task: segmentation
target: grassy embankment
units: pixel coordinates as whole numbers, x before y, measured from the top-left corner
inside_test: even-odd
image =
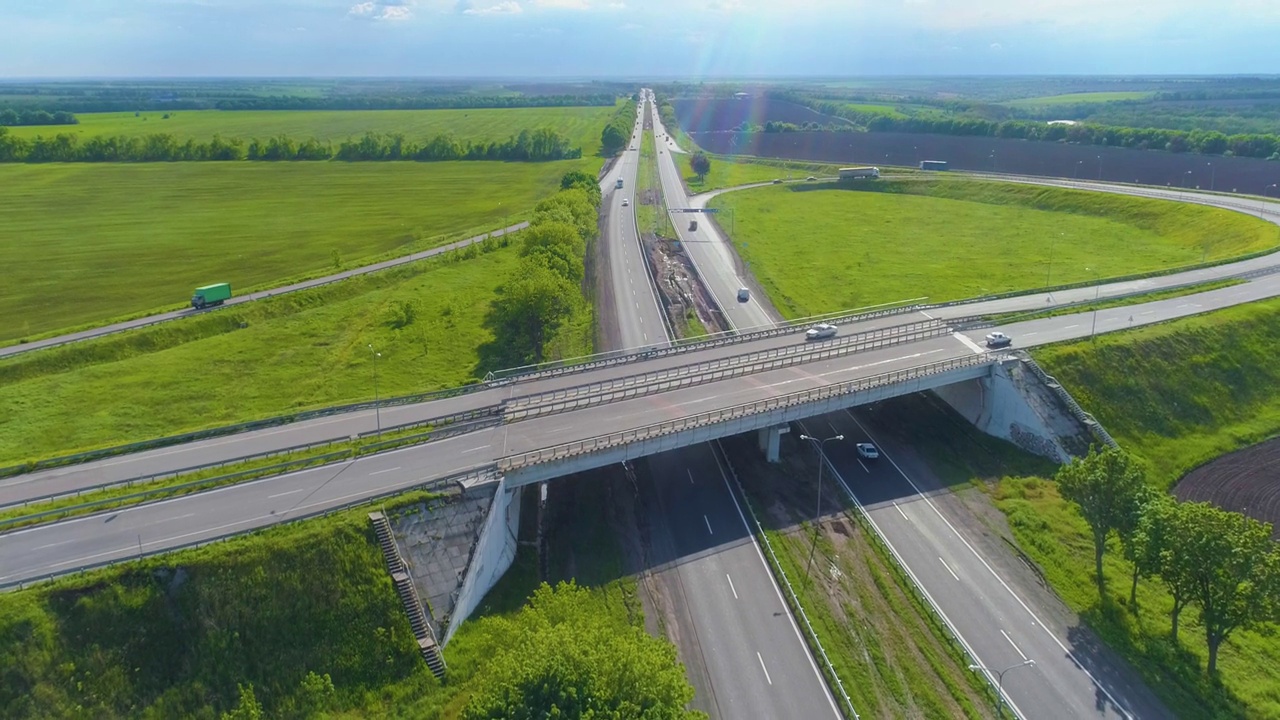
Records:
[[[1230,211],[1141,198],[1007,184],[937,180],[932,182],[882,181],[843,189],[831,183],[812,183],[752,189],[713,198],[711,207],[734,211],[735,248],[751,265],[775,306],[787,317],[798,317],[920,296],[942,301],[1044,286],[1049,268],[1049,239],[1053,237],[1052,285],[1144,272],[1166,270],[1272,248],[1280,241],[1274,225]]]
[[[0,245],[0,264],[6,268],[6,280],[0,292],[0,343],[116,318],[184,305],[195,286],[218,281],[230,282],[236,293],[279,285],[287,279],[319,275],[433,247],[518,221],[537,201],[555,191],[564,172],[578,167],[594,171],[598,159],[545,163],[200,163],[24,165],[0,166],[0,236],[13,239]]]
[[[1159,325],[1100,337],[1095,341],[1037,349],[1034,355],[1113,435],[1124,448],[1141,458],[1150,467],[1150,480],[1160,491],[1170,488],[1185,472],[1211,459],[1280,434],[1280,369],[1274,361],[1274,349],[1280,341],[1280,300],[1271,300]],[[1033,478],[1003,480],[995,494],[1021,546],[1035,559],[1056,591],[1114,647],[1142,669],[1150,685],[1185,718],[1241,717],[1280,718],[1280,639],[1274,632],[1244,631],[1232,635],[1220,654],[1221,686],[1208,680],[1203,673],[1207,656],[1202,629],[1194,614],[1184,612],[1177,645],[1168,640],[1171,599],[1156,581],[1140,582],[1137,609],[1128,607],[1129,566],[1116,543],[1109,546],[1105,564],[1109,590],[1101,602],[1093,579],[1092,535],[1075,509],[1059,497],[1052,483]]]
[[[582,148],[585,156],[596,156],[600,147],[600,130],[614,109],[610,107],[548,107],[541,108],[450,109],[428,110],[274,111],[171,110],[168,120],[161,111],[113,113],[78,113],[79,124],[66,126],[30,126],[9,128],[15,136],[26,138],[72,134],[85,138],[107,135],[139,136],[156,133],[168,133],[183,141],[189,138],[205,142],[217,134],[225,138],[264,139],[284,134],[300,141],[313,137],[322,141],[338,142],[369,131],[387,134],[399,133],[410,139],[421,140],[450,132],[460,140],[487,141],[502,140],[523,130],[549,126],[569,137]]]
[[[705,178],[700,179],[692,169],[690,163],[691,155],[676,155],[682,177],[690,191],[695,194],[721,188],[761,182],[770,182],[775,179],[803,180],[807,176],[824,177],[835,177],[840,166],[823,164],[760,159],[744,160],[710,154],[711,170]]]
[[[793,448],[783,454],[783,465],[771,465],[750,459],[759,456],[754,452],[737,453],[737,470],[752,506],[765,525],[765,532],[855,708],[864,717],[994,717],[994,697],[981,677],[967,670],[967,661],[960,647],[947,639],[939,621],[923,603],[888,552],[876,540],[842,491],[824,493],[824,515],[816,541],[812,517],[817,465],[813,451],[792,439]],[[805,580],[811,548],[815,549],[810,582]]]
[[[282,526],[208,547],[127,564],[0,596],[0,659],[6,669],[6,682],[0,685],[0,704],[11,718],[114,716],[215,718],[237,704],[237,684],[251,684],[268,717],[295,718],[322,716],[411,718],[456,717],[472,693],[484,685],[487,661],[516,641],[503,619],[514,617],[538,583],[533,554],[524,552],[444,651],[450,674],[445,684],[433,678],[421,660],[362,508],[303,523]],[[578,561],[591,595],[581,610],[623,628],[641,626],[633,581],[616,577],[618,550],[606,524],[585,524],[593,552]]]
[[[285,413],[298,409],[373,399],[372,344],[381,355],[377,366],[379,393],[385,397],[456,386],[510,364],[488,318],[490,305],[517,265],[518,250],[490,240],[491,253],[468,249],[428,261],[204,315],[198,318],[18,356],[0,364],[0,465],[118,444]],[[562,329],[549,348],[555,356],[574,357],[590,353],[589,314],[576,325]]]

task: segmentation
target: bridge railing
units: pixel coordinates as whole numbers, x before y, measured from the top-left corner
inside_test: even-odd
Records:
[[[844,351],[839,354],[850,354],[949,334],[949,328],[937,319],[879,329],[815,345],[809,343],[788,345],[780,347],[664,369],[513,398],[503,406],[507,413],[527,407],[540,405],[579,396],[605,393],[615,389],[647,385],[669,379],[690,376],[705,377],[706,373],[727,368],[746,367],[748,372],[757,372],[770,367],[761,367],[763,360],[796,357],[801,363],[833,356],[830,351]],[[706,377],[705,383],[724,378]]]
[[[927,364],[819,387],[679,418],[632,429],[605,434],[581,440],[500,458],[498,462],[499,469],[504,473],[530,466],[603,450],[675,433],[692,428],[716,424],[743,417],[808,403],[968,367],[991,363],[1005,356],[984,353],[967,355]]]

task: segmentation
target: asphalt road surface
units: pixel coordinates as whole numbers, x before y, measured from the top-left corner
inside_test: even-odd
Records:
[[[857,498],[897,555],[983,666],[998,671],[1032,659],[1036,664],[1011,670],[1003,680],[1007,699],[1024,717],[1040,719],[1117,718],[1162,718],[1170,715],[1133,672],[1073,637],[1072,628],[1058,623],[1056,617],[1034,607],[978,549],[979,545],[959,528],[931,498],[937,489],[911,479],[894,460],[894,449],[887,446],[852,413],[845,411],[804,421],[818,434],[844,434],[845,441],[826,445],[826,451],[840,483]],[[874,442],[883,453],[878,461],[860,459],[854,447],[857,442]]]
[[[147,316],[81,331],[10,346],[0,347],[0,358],[31,351],[99,337],[177,319],[185,318],[252,301],[327,284],[341,280],[425,259],[481,241],[491,236],[496,237],[528,227],[526,221],[491,232],[409,255],[356,268],[327,276],[257,292],[234,296],[218,308],[199,310],[190,308]]]

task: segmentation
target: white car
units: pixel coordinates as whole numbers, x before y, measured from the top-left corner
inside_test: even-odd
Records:
[[[867,460],[874,460],[879,458],[879,451],[872,443],[856,443],[856,449],[859,456],[860,457]]]
[[[999,331],[995,331],[985,336],[985,342],[988,347],[995,348],[1006,347],[1010,345],[1012,341],[1010,337]]]
[[[805,334],[807,340],[818,340],[833,337],[837,334],[838,330],[834,325],[822,323],[815,326],[807,330]]]
[[[629,199],[625,198],[622,201],[621,206],[625,207],[629,206]]]

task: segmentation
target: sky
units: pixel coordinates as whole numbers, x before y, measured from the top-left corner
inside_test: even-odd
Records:
[[[1275,0],[731,0],[61,0],[0,0],[0,77],[239,76],[423,76],[715,78],[722,77],[1019,74],[1249,74],[1277,72],[1280,3]]]

